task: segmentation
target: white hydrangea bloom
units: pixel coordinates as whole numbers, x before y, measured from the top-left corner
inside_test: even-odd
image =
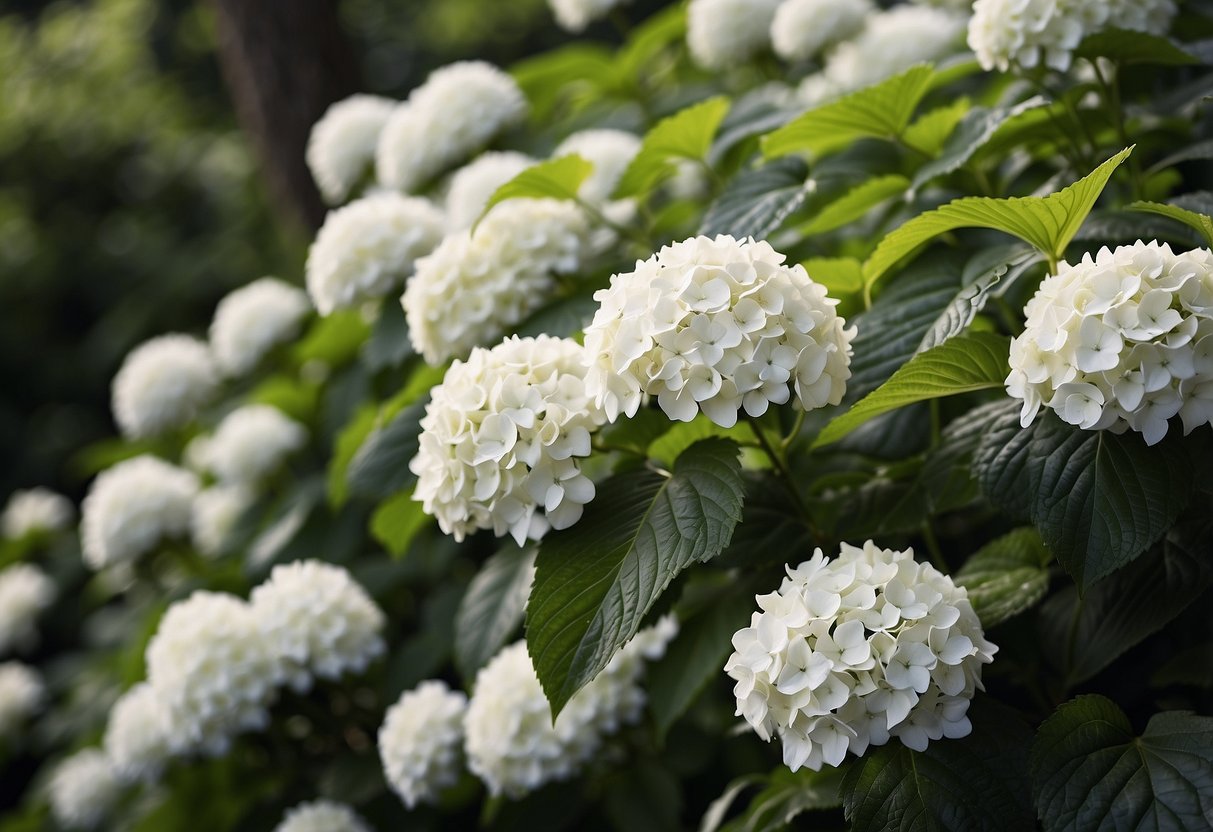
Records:
[[[385,616],[366,592],[344,568],[314,560],[275,565],[268,580],[253,590],[250,601],[260,637],[280,659],[288,681],[298,691],[310,688],[313,676],[335,680],[347,672],[362,673],[374,659],[383,654],[386,646],[381,633],[385,625]]]
[[[615,655],[602,672],[571,698],[552,725],[550,707],[535,672],[524,640],[506,647],[478,673],[465,721],[468,768],[485,782],[491,794],[518,798],[547,783],[574,777],[599,751],[604,737],[639,719],[646,697],[639,684],[646,658],[658,658],[678,628],[670,618],[654,629],[638,635]]]
[[[630,132],[612,129],[588,129],[571,134],[560,143],[552,154],[553,158],[575,154],[592,163],[594,167],[590,175],[582,185],[579,192],[580,197],[593,204],[600,204],[608,201],[628,166],[641,148],[641,139]]]
[[[272,347],[296,337],[302,320],[312,307],[304,291],[277,278],[263,277],[229,293],[217,305],[209,332],[210,346],[219,369],[228,376],[240,376],[253,369]]]
[[[0,663],[0,747],[9,741],[29,718],[39,710],[45,697],[45,687],[39,674],[33,668],[16,661]]]
[[[7,539],[19,539],[33,532],[55,532],[67,528],[74,519],[75,511],[73,504],[64,496],[45,488],[39,487],[31,489],[12,492],[0,520],[0,533]]]
[[[714,239],[700,236],[666,247],[628,273],[613,275],[609,287],[593,295],[601,305],[584,337],[590,367],[585,387],[612,422],[622,413],[633,417],[644,395],[657,395],[659,405],[672,420],[691,421],[700,410],[719,426],[734,426],[741,408],[753,417],[763,414],[770,404],[783,404],[794,398],[805,411],[840,402],[845,390],[854,332],[834,310],[837,302],[798,265],[790,267],[769,244],[722,235]]]
[[[517,152],[486,152],[453,174],[448,189],[445,203],[448,227],[455,231],[471,228],[482,215],[489,200],[501,186],[535,163],[533,158]]]
[[[687,10],[687,43],[692,56],[701,67],[713,70],[722,70],[737,64],[743,63],[770,46],[771,25],[781,0],[691,0]]]
[[[1084,429],[1136,430],[1153,446],[1167,434],[1170,417],[1180,414],[1186,434],[1203,424],[1213,424],[1213,282],[1213,254],[1206,248],[1176,254],[1165,244],[1140,242],[1110,250],[1104,247],[1093,257],[1089,252],[1076,264],[1061,263],[1056,274],[1046,278],[1026,308],[1025,331],[1011,342],[1008,394],[1023,400],[1022,424],[1030,425],[1042,405],[1052,408],[1064,421]]]
[[[184,535],[189,528],[192,503],[199,490],[198,478],[193,474],[149,455],[143,455],[117,463],[96,477],[82,505],[81,537],[84,559],[91,568],[97,570],[114,563],[133,561],[153,548],[163,539]]]
[[[441,792],[458,781],[463,761],[462,747],[464,736],[463,720],[467,707],[467,698],[461,691],[451,691],[444,682],[429,679],[413,690],[405,692],[387,712],[378,736],[379,751],[387,781],[410,810],[421,802],[435,802]]]
[[[422,501],[426,513],[436,517],[442,530],[460,540],[476,530],[491,528],[498,537],[509,532],[520,545],[528,538],[539,539],[549,528],[564,529],[576,522],[595,493],[593,482],[581,472],[578,459],[591,453],[591,435],[604,422],[602,415],[587,393],[584,380],[584,351],[574,340],[549,337],[521,338],[513,335],[491,350],[476,348],[466,362],[456,361],[432,392],[421,427],[419,450],[409,467],[419,477],[413,498]]]
[[[251,606],[231,595],[200,590],[169,607],[146,651],[147,678],[166,715],[170,748],[175,754],[196,751],[213,755],[226,754],[233,736],[241,731],[262,728],[269,722],[267,708],[274,696],[283,672],[276,645],[263,635]]]
[[[198,552],[209,557],[213,557],[222,553],[228,537],[243,514],[252,504],[255,498],[250,489],[242,485],[221,485],[208,488],[200,492],[194,500],[191,508],[190,531],[191,541]]]
[[[127,355],[112,384],[112,408],[114,417],[123,435],[129,438],[143,438],[156,435],[187,424],[213,397],[217,389],[218,375],[209,347],[200,339],[180,334],[169,334],[150,339],[134,349]]]
[[[815,57],[827,47],[855,36],[863,30],[866,16],[875,13],[876,8],[870,0],[785,0],[777,9],[770,31],[774,52],[785,60],[805,60]]]
[[[300,804],[288,811],[274,832],[372,832],[370,827],[347,805],[327,800],[319,800]]]
[[[848,750],[857,756],[896,737],[913,750],[923,751],[930,740],[964,737],[972,729],[965,714],[975,690],[981,688],[981,666],[990,662],[997,648],[988,642],[964,589],[930,565],[914,562],[912,551],[883,550],[868,540],[861,548],[842,543],[839,556],[828,560],[819,548],[811,559],[789,569],[778,591],[756,597],[762,612],[754,613],[750,625],[733,635],[734,651],[724,669],[736,682],[737,711],[765,741],[777,733],[782,742],[784,763],[794,771],[805,765],[814,770],[841,764]]]
[[[24,563],[17,563],[0,571],[0,655],[13,650],[25,650],[37,643],[37,616],[52,603],[56,595],[56,588],[52,580],[37,566]]]
[[[431,252],[442,238],[445,228],[444,215],[427,200],[390,193],[375,193],[329,213],[309,252],[305,268],[307,289],[313,303],[321,315],[327,315],[338,309],[349,308],[369,299],[382,297],[403,283],[413,271],[416,259]]]
[[[613,8],[631,0],[547,0],[549,5],[559,26],[565,30],[574,33],[580,33],[592,22],[603,17]]]
[[[287,458],[307,443],[307,431],[303,426],[270,405],[254,404],[241,407],[228,414],[221,422],[206,446],[205,457],[209,468],[222,483],[250,485],[264,479],[279,469]]]
[[[306,161],[325,200],[331,204],[338,204],[350,195],[372,168],[379,137],[397,104],[394,100],[372,95],[356,94],[331,105],[319,121],[312,126],[306,151]]]
[[[417,262],[416,274],[408,281],[402,300],[413,345],[429,364],[438,365],[452,357],[462,357],[479,344],[492,343],[546,302],[555,285],[553,274],[575,271],[589,245],[589,226],[583,213],[562,201],[550,199],[512,199],[495,206],[474,229],[448,235],[433,253]]]
[[[71,829],[92,829],[99,826],[114,806],[121,794],[122,785],[105,753],[99,749],[89,748],[78,752],[59,764],[49,781],[49,796],[52,813],[58,825]]]
[[[132,687],[116,701],[110,712],[104,736],[103,745],[117,776],[127,782],[152,782],[159,778],[169,754],[169,726],[167,716],[151,685],[145,682]]]
[[[521,122],[527,114],[527,102],[516,82],[505,72],[481,60],[452,63],[435,71],[392,114],[380,137],[376,153],[378,179],[384,186],[404,191],[414,191],[445,170],[478,152],[498,133]]]
[[[902,5],[868,17],[865,28],[856,38],[840,44],[829,54],[823,72],[828,83],[841,94],[855,91],[870,86],[907,70],[916,64],[937,60],[959,50],[967,21],[966,16],[927,6]]]

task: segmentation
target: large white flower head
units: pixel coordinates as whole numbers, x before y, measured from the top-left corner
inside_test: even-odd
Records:
[[[709,70],[722,70],[737,64],[742,64],[769,47],[771,25],[781,0],[691,0],[687,10],[687,43],[692,56],[699,65]]]
[[[614,8],[631,0],[547,0],[549,5],[559,26],[565,30],[574,33],[580,33],[592,22],[603,17]]]
[[[629,272],[612,276],[609,287],[593,295],[601,305],[584,337],[590,367],[585,387],[613,422],[621,413],[634,416],[644,395],[656,395],[660,406],[670,418],[689,422],[700,410],[719,426],[734,426],[741,408],[753,417],[763,414],[770,404],[783,404],[793,398],[805,411],[840,402],[845,390],[854,332],[835,311],[836,301],[798,265],[789,267],[769,244],[722,235],[714,239],[702,236],[667,246]]]
[[[872,85],[905,71],[917,64],[936,60],[961,50],[961,42],[967,21],[966,16],[927,6],[901,5],[886,11],[868,16],[865,28],[856,38],[840,44],[830,53],[823,71],[825,78],[838,93],[852,92]]]
[[[439,174],[480,151],[500,132],[521,122],[526,116],[527,102],[516,82],[506,73],[486,62],[465,61],[451,64],[434,71],[392,114],[380,137],[376,153],[377,172],[380,182],[388,187],[404,191],[414,191]]]
[[[564,529],[576,522],[595,493],[593,482],[580,471],[579,458],[590,455],[592,434],[605,421],[587,393],[584,380],[584,351],[574,340],[549,337],[523,338],[513,336],[491,349],[476,348],[466,362],[456,361],[433,391],[421,427],[419,450],[409,467],[418,477],[414,498],[423,502],[425,512],[436,517],[442,530],[459,540],[479,529],[491,528],[498,537],[508,533],[520,544],[528,538],[539,539],[549,528]]]
[[[194,500],[191,508],[190,531],[191,541],[198,552],[212,558],[222,553],[236,524],[255,500],[255,494],[245,485],[217,485],[201,491]]]
[[[277,471],[288,457],[306,444],[307,430],[273,406],[261,404],[245,405],[233,411],[224,418],[206,446],[205,455],[209,468],[222,483],[251,485],[263,480]]]
[[[274,277],[263,277],[229,293],[217,305],[209,332],[210,348],[221,371],[228,376],[238,376],[248,372],[275,346],[296,337],[302,320],[311,309],[307,294],[302,290]]]
[[[37,643],[37,616],[52,603],[56,595],[56,588],[52,580],[37,566],[24,563],[17,563],[0,571],[0,655],[12,650],[25,650]]]
[[[45,687],[40,676],[35,669],[16,661],[0,663],[0,746],[6,744],[18,731],[29,718],[39,710],[45,697]]]
[[[777,733],[782,742],[784,762],[794,771],[805,765],[814,770],[841,764],[848,750],[857,755],[896,736],[908,747],[922,752],[930,740],[963,737],[972,729],[965,714],[976,689],[981,687],[981,669],[998,649],[988,642],[964,589],[930,565],[915,562],[912,551],[883,550],[868,540],[861,548],[842,543],[839,556],[828,560],[819,548],[811,559],[791,568],[777,592],[756,597],[762,612],[753,613],[750,625],[733,635],[734,650],[724,669],[736,682],[737,711],[765,741]]]
[[[500,152],[486,152],[454,173],[449,184],[445,203],[448,227],[455,231],[471,228],[481,216],[491,197],[504,184],[535,163],[533,158],[517,152],[504,151]]]
[[[306,151],[306,161],[325,200],[331,204],[338,204],[345,200],[372,171],[376,149],[380,135],[397,104],[394,100],[372,95],[356,94],[331,105],[319,121],[313,125]]]
[[[195,417],[200,409],[211,401],[217,389],[218,375],[210,350],[206,343],[196,338],[180,334],[169,334],[150,339],[134,349],[127,355],[112,384],[112,408],[114,417],[123,435],[129,438],[143,438],[160,434],[185,425]]]
[[[116,701],[110,712],[104,736],[103,744],[118,777],[128,782],[153,782],[158,778],[169,755],[169,725],[167,715],[151,685],[145,682],[132,687]]]
[[[123,784],[118,778],[107,755],[98,748],[88,748],[76,753],[59,764],[49,781],[49,796],[52,813],[58,825],[71,829],[93,829],[99,826],[113,808],[121,794]]]
[[[253,590],[250,600],[260,637],[279,658],[290,684],[300,692],[310,687],[313,676],[333,680],[348,672],[360,673],[386,650],[382,634],[386,617],[366,592],[344,568],[314,560],[275,565],[268,580]]]
[[[313,303],[322,316],[339,309],[349,308],[369,299],[382,297],[401,284],[413,273],[415,261],[433,250],[442,238],[445,228],[444,215],[427,200],[390,193],[375,193],[329,213],[309,252],[305,268],[307,289]]]
[[[429,364],[438,365],[452,357],[462,357],[479,344],[492,343],[546,302],[555,286],[554,273],[569,273],[578,267],[589,242],[589,226],[583,213],[566,202],[550,199],[512,199],[495,206],[474,229],[448,235],[432,254],[418,261],[416,274],[409,280],[402,298],[412,343]]]
[[[318,800],[300,804],[289,810],[273,832],[371,832],[371,828],[348,805],[328,800]]]
[[[451,691],[444,682],[429,679],[413,690],[405,692],[387,712],[378,736],[379,751],[387,781],[410,810],[421,802],[435,802],[442,791],[458,782],[463,761],[464,717],[467,707],[467,698],[461,691]]]
[[[47,488],[38,487],[31,489],[12,492],[0,520],[0,533],[6,539],[19,539],[31,533],[60,531],[68,527],[76,515],[74,507],[69,499]]]
[[[1103,247],[1094,257],[1088,253],[1074,266],[1062,261],[1056,274],[1046,278],[1026,308],[1025,331],[1012,341],[1007,391],[1023,401],[1022,424],[1029,425],[1043,405],[1051,408],[1065,421],[1084,429],[1136,430],[1153,446],[1167,434],[1169,419],[1179,413],[1186,434],[1202,424],[1213,423],[1213,288],[1213,254],[1206,248],[1176,254],[1166,244],[1140,242],[1112,250]]]
[[[82,505],[81,535],[84,560],[95,571],[113,563],[133,561],[152,549],[163,539],[183,535],[189,528],[192,503],[199,489],[198,479],[194,474],[149,455],[143,455],[121,462],[102,472],[94,481]]]
[[[581,187],[579,195],[591,204],[599,204],[608,201],[628,166],[641,148],[641,139],[632,133],[613,129],[588,129],[571,134],[562,141],[553,152],[553,158],[576,154],[593,164],[593,170]]]
[[[146,651],[147,678],[166,715],[170,748],[175,753],[200,752],[213,755],[226,753],[235,734],[267,725],[268,708],[283,673],[276,646],[261,631],[251,606],[231,595],[200,590],[169,607]]]
[[[829,46],[858,35],[864,27],[866,17],[877,10],[871,0],[785,0],[776,11],[770,32],[774,51],[785,60],[806,60],[816,56]]]

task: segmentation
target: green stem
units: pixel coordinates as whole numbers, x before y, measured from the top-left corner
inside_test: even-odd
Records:
[[[786,454],[791,445],[799,435],[803,426],[807,414],[806,410],[798,408],[796,417],[792,428],[788,435],[781,440],[781,450]]]
[[[921,527],[920,532],[926,544],[932,564],[938,569],[946,575],[949,571],[948,564],[944,558],[936,536],[928,519]]]
[[[803,521],[817,544],[823,539],[807,510],[807,504],[797,487],[786,456],[786,450],[781,442],[779,446],[773,445],[764,434],[758,419],[747,414],[745,418],[751,426],[759,445],[771,462],[776,474],[783,483]]]

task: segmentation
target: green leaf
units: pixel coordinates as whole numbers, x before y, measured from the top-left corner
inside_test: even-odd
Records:
[[[923,64],[914,67],[899,75],[812,110],[763,138],[762,149],[765,157],[774,158],[792,153],[807,152],[820,155],[865,137],[896,138],[905,131],[918,104],[929,89],[933,73],[931,65]]]
[[[841,805],[840,788],[843,779],[841,769],[829,768],[817,772],[805,769],[795,772],[781,766],[766,777],[766,786],[752,799],[744,812],[722,828],[722,832],[775,832],[786,829],[791,822],[806,811],[834,809]]]
[[[743,489],[735,442],[716,438],[703,440],[680,455],[669,478],[647,470],[620,475],[604,483],[576,526],[547,536],[539,549],[536,576],[527,611],[527,645],[555,718],[574,694],[599,673],[618,649],[637,633],[644,616],[675,576],[692,563],[710,560],[726,549],[742,511]]]
[[[276,408],[297,421],[308,423],[315,413],[319,395],[319,387],[312,383],[286,375],[276,375],[268,378],[249,392],[247,403],[266,404]]]
[[[1028,111],[1047,105],[1048,101],[1041,96],[1035,96],[1010,107],[986,108],[976,108],[966,114],[956,129],[938,151],[931,155],[939,155],[922,166],[914,176],[912,188],[916,190],[937,177],[950,173],[960,168],[997,133],[1004,124]]]
[[[1032,607],[1042,599],[1047,591],[1049,582],[1048,564],[1053,560],[1034,528],[1020,528],[988,543],[971,556],[955,577],[956,582],[967,588],[969,598],[984,627],[988,629]]]
[[[633,29],[615,57],[615,70],[618,76],[633,81],[637,80],[649,62],[673,44],[677,44],[685,38],[687,25],[685,7],[673,6],[654,14]]]
[[[563,99],[568,99],[573,91],[580,89],[598,90],[609,82],[612,72],[612,57],[608,49],[583,42],[579,42],[526,59],[512,66],[509,71],[523,91],[531,106],[531,118],[534,123],[541,123]]]
[[[383,369],[399,367],[407,359],[415,354],[409,334],[407,324],[402,305],[392,300],[384,304],[367,340],[362,346],[361,357],[365,366],[373,372]]]
[[[1208,830],[1213,824],[1213,719],[1178,710],[1153,715],[1141,737],[1134,736],[1128,717],[1111,701],[1099,695],[1085,695],[1064,704],[1041,725],[1031,749],[1030,766],[1037,811],[1046,832],[1120,832],[1124,830]]]
[[[747,471],[743,473],[745,497],[742,519],[728,547],[717,562],[721,567],[730,568],[737,566],[750,570],[758,567],[784,563],[799,553],[811,553],[813,546],[813,536],[792,499],[788,489],[771,475],[765,472]]]
[[[1091,60],[1105,58],[1123,65],[1146,64],[1162,66],[1180,66],[1197,64],[1202,62],[1168,38],[1144,32],[1112,28],[1107,28],[1087,36],[1075,51],[1075,57]]]
[[[648,446],[647,453],[652,459],[669,464],[674,463],[685,450],[700,441],[712,437],[731,439],[742,445],[757,443],[757,438],[749,422],[741,422],[730,428],[722,428],[702,414],[698,414],[691,422],[682,422],[674,423]]]
[[[669,163],[678,160],[690,160],[701,161],[705,159],[716,131],[729,108],[729,100],[722,96],[709,99],[686,108],[677,113],[658,122],[644,137],[641,148],[624,173],[616,189],[615,198],[624,198],[642,195],[654,187],[670,167]]]
[[[826,287],[829,295],[834,298],[861,292],[863,287],[862,263],[858,259],[847,257],[836,258],[812,258],[803,262],[803,266],[814,281]]]
[[[342,366],[355,356],[370,332],[370,328],[357,310],[341,310],[324,317],[317,318],[307,333],[292,349],[297,362],[321,361],[332,367]]]
[[[375,427],[378,417],[378,409],[370,404],[361,406],[353,417],[341,430],[336,439],[326,475],[328,499],[331,506],[339,509],[347,500],[349,495],[348,474],[350,464],[356,454]]]
[[[536,550],[534,546],[523,547],[507,546],[488,559],[472,581],[462,599],[455,619],[455,663],[462,677],[470,683],[478,671],[509,641],[523,620],[527,597],[533,579]]]
[[[1213,245],[1213,219],[1209,215],[1188,210],[1175,205],[1144,201],[1137,201],[1129,205],[1128,209],[1159,215],[1183,223],[1199,232],[1209,245]]]
[[[371,431],[350,462],[347,477],[349,492],[354,495],[375,499],[383,499],[415,484],[416,477],[409,469],[409,463],[418,452],[421,429],[420,423],[429,400],[428,395],[394,414],[390,420]]]
[[[904,195],[910,183],[905,177],[895,174],[872,178],[820,209],[813,218],[797,228],[804,235],[819,234],[834,230],[861,218],[878,205],[894,197]]]
[[[760,168],[741,171],[728,185],[708,210],[699,231],[703,235],[729,234],[738,238],[752,236],[756,239],[764,239],[781,226],[783,221],[805,201],[808,166],[803,160],[794,157],[775,161]]]
[[[967,97],[961,97],[950,104],[939,107],[925,114],[916,120],[905,130],[903,138],[906,144],[931,157],[937,156],[942,150],[949,137],[969,111],[972,104]]]
[[[412,489],[399,493],[387,499],[377,507],[371,518],[371,533],[393,556],[400,557],[406,552],[416,535],[431,522],[431,518],[423,511],[421,503],[413,499]]]
[[[570,200],[576,200],[581,186],[593,171],[594,165],[579,155],[571,154],[535,164],[520,172],[512,179],[500,186],[489,199],[481,216],[486,215],[493,207],[506,200],[518,198]]]
[[[969,333],[951,339],[939,346],[917,355],[893,374],[886,383],[859,401],[847,412],[831,421],[813,443],[814,448],[835,442],[875,416],[913,403],[978,390],[1002,387],[1008,372],[1009,339],[989,333]]]

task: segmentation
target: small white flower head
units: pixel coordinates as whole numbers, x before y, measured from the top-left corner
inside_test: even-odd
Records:
[[[426,199],[376,192],[329,213],[309,252],[305,268],[307,289],[313,303],[321,315],[357,305],[368,299],[380,298],[402,284],[413,272],[415,261],[433,250],[442,238],[445,228],[444,215]]]
[[[464,717],[467,707],[467,698],[461,691],[451,691],[443,681],[430,680],[422,683],[414,690],[405,692],[387,712],[378,737],[379,751],[387,781],[410,810],[422,802],[436,802],[441,792],[458,782],[463,761]]]
[[[49,782],[49,796],[52,813],[58,825],[70,829],[87,830],[97,828],[111,811],[121,795],[123,784],[117,777],[107,755],[98,748],[89,748],[78,752],[59,764]]]
[[[812,59],[830,46],[858,35],[864,27],[866,17],[877,12],[872,0],[786,0],[778,8],[771,26],[772,44],[777,55],[788,61]]]
[[[550,199],[512,199],[495,206],[474,229],[448,235],[431,255],[418,260],[416,274],[409,280],[402,298],[412,343],[430,365],[439,365],[450,358],[466,356],[474,346],[495,342],[547,301],[556,283],[552,274],[574,272],[587,250],[590,234],[585,214],[566,202]]]
[[[174,753],[199,752],[216,756],[227,752],[233,736],[245,730],[262,729],[268,722],[268,710],[283,672],[276,645],[262,634],[251,606],[231,595],[200,590],[169,607],[146,651],[147,678],[167,718],[169,745]]]
[[[486,152],[453,174],[448,189],[445,203],[448,228],[455,231],[471,228],[481,216],[490,199],[497,190],[535,162],[533,158],[520,153],[508,152]]]
[[[250,489],[242,485],[217,485],[201,491],[193,501],[190,522],[190,536],[195,549],[206,557],[216,557],[224,552],[229,537],[243,514],[254,502],[255,496]]]
[[[593,295],[601,305],[584,337],[590,367],[585,387],[612,422],[622,413],[634,417],[644,395],[656,395],[660,406],[671,419],[690,422],[700,410],[720,427],[734,426],[742,408],[752,416],[761,416],[771,404],[781,405],[793,399],[805,411],[839,403],[845,391],[854,332],[835,311],[836,301],[798,265],[789,267],[769,244],[722,235],[714,239],[702,236],[667,246],[629,272],[612,276],[609,287]]]
[[[842,543],[839,556],[828,560],[819,548],[810,560],[790,568],[778,591],[756,597],[761,611],[753,614],[750,626],[737,631],[725,670],[736,682],[737,711],[765,741],[777,734],[782,741],[784,762],[794,771],[804,766],[814,770],[841,764],[848,750],[857,756],[896,737],[912,750],[923,751],[930,740],[964,737],[972,729],[965,713],[975,690],[981,688],[981,666],[990,662],[997,648],[987,641],[965,590],[930,565],[915,562],[912,551],[881,550],[868,540],[861,548]]]
[[[217,306],[209,331],[211,349],[219,369],[227,376],[239,376],[251,371],[274,346],[292,339],[298,334],[301,322],[312,307],[304,291],[276,278],[263,277],[229,293]]]
[[[1025,427],[1032,422],[1042,405],[1053,409],[1063,421],[1085,429],[1136,430],[1153,446],[1166,435],[1171,417],[1180,414],[1185,434],[1204,424],[1213,424],[1213,289],[1213,253],[1204,248],[1176,254],[1165,244],[1139,242],[1112,250],[1103,247],[1094,257],[1088,252],[1078,264],[1060,263],[1057,274],[1047,277],[1027,305],[1025,331],[1011,342],[1007,393],[1023,401],[1021,420]]]
[[[380,135],[397,104],[394,100],[372,95],[356,94],[331,105],[319,121],[313,125],[306,151],[306,162],[325,200],[331,204],[338,204],[345,200],[372,171],[376,149]]]
[[[117,776],[127,782],[153,782],[159,778],[169,754],[169,726],[167,716],[151,685],[145,682],[130,689],[117,700],[110,711],[103,743]]]
[[[696,63],[708,70],[722,70],[747,61],[759,53],[770,48],[771,25],[781,0],[691,0],[687,10],[687,39],[689,50]]]
[[[852,92],[873,85],[903,72],[920,63],[938,60],[962,50],[962,38],[967,22],[966,16],[927,6],[903,5],[867,17],[866,27],[856,38],[840,44],[829,54],[823,72],[828,82],[840,94]]]
[[[564,30],[574,33],[580,33],[592,22],[603,17],[614,8],[631,0],[547,0],[549,5],[559,26]]]
[[[56,595],[56,588],[52,580],[37,566],[24,563],[16,563],[0,571],[0,656],[12,650],[27,650],[37,643],[38,637],[36,625],[38,615],[52,603]]]
[[[19,539],[33,533],[57,532],[67,528],[76,516],[74,506],[68,498],[46,488],[38,487],[33,489],[16,491],[10,496],[0,520],[0,533],[4,538],[12,540]]]
[[[0,664],[0,746],[4,745],[15,736],[27,720],[41,708],[46,692],[41,678],[35,669],[19,662],[9,661]]]
[[[303,447],[307,441],[307,430],[273,406],[261,404],[245,405],[233,411],[224,418],[207,444],[204,453],[209,468],[223,484],[252,485],[275,473],[290,455]]]
[[[275,828],[274,832],[372,832],[371,828],[348,805],[328,800],[318,800],[297,805],[286,813],[281,823]]]
[[[362,673],[373,660],[384,654],[386,645],[381,635],[386,617],[366,592],[344,568],[314,560],[275,565],[268,580],[253,590],[250,601],[260,638],[279,657],[287,680],[297,691],[310,689],[313,676],[334,681],[347,672]]]
[[[161,434],[189,423],[214,396],[218,382],[218,374],[209,348],[205,342],[187,335],[169,334],[150,339],[134,349],[127,355],[112,384],[112,410],[119,429],[128,438],[144,438]]]
[[[376,154],[378,180],[387,187],[407,192],[416,191],[440,173],[479,152],[500,132],[521,122],[527,114],[527,102],[516,82],[506,73],[488,63],[477,61],[465,61],[451,64],[434,71],[421,86],[413,90],[407,101],[397,106],[380,136]]]
[[[564,529],[576,522],[595,493],[593,482],[580,471],[579,459],[591,454],[591,435],[604,422],[602,415],[587,393],[584,380],[584,351],[574,340],[549,337],[523,338],[513,336],[492,349],[476,348],[466,362],[456,361],[433,390],[421,426],[419,451],[409,467],[419,477],[413,498],[422,501],[425,512],[436,517],[442,530],[460,540],[479,529],[492,529],[498,537],[509,533],[520,545],[528,538],[538,540],[549,528]]]
[[[580,189],[579,196],[591,204],[600,204],[608,201],[628,166],[641,148],[641,139],[632,133],[613,129],[589,129],[572,134],[564,139],[552,154],[553,159],[568,155],[577,155],[594,164],[593,170]]]
[[[198,479],[194,474],[149,455],[143,455],[117,463],[96,477],[82,505],[81,535],[84,559],[92,569],[98,570],[110,564],[133,561],[150,551],[163,539],[184,535],[189,528],[192,503],[199,489]]]

